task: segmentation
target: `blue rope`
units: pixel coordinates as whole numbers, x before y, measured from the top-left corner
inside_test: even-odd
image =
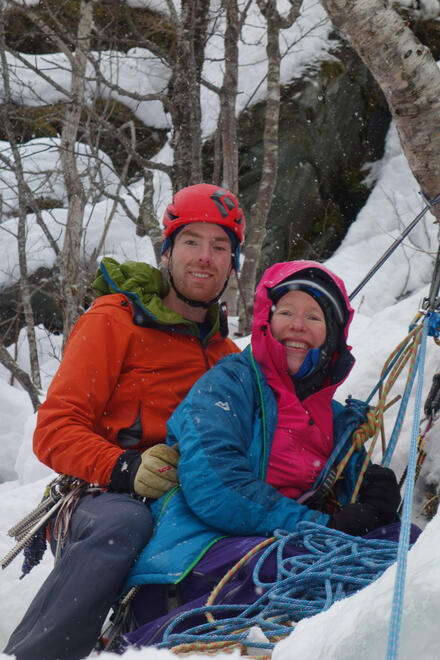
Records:
[[[253,574],[254,585],[263,592],[259,599],[251,605],[241,604],[214,605],[192,609],[177,616],[167,627],[160,647],[172,647],[180,644],[197,642],[204,643],[229,641],[245,643],[249,630],[253,626],[258,626],[268,638],[284,637],[291,633],[295,622],[328,609],[333,603],[354,593],[374,581],[396,560],[398,543],[391,541],[356,537],[310,522],[300,522],[296,532],[291,534],[279,530],[275,532],[276,540],[263,551],[255,566]],[[277,559],[277,572],[273,582],[262,582],[261,575],[265,560],[275,551]],[[182,627],[186,620],[196,615],[204,615],[210,611],[216,620],[212,623],[208,622],[190,626],[183,632],[173,632],[178,627]],[[305,553],[297,556],[289,556],[287,544],[298,546]],[[255,648],[272,649],[276,643],[253,642],[249,644]]]
[[[404,392],[394,426],[385,455],[382,461],[382,465],[385,467],[389,467],[390,462],[395,449],[402,424],[405,416],[410,394],[411,393],[415,378],[419,365],[421,352],[419,347],[414,364],[413,371]]]
[[[375,386],[366,400],[366,403],[369,404],[372,399],[391,371],[405,349],[409,342],[406,342],[396,354],[392,360],[391,360],[383,374]]]
[[[423,330],[417,358],[417,365],[413,371],[419,370],[414,409],[413,425],[408,464],[400,534],[399,539],[397,558],[396,576],[389,632],[387,655],[387,660],[396,660],[398,652],[403,606],[406,570],[411,521],[411,513],[417,458],[418,431],[420,422],[424,367],[426,350],[426,342],[428,334],[431,330],[431,322],[426,322],[432,315],[428,312],[424,320]]]

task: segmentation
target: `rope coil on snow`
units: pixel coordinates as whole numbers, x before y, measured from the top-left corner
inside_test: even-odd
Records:
[[[168,647],[179,653],[195,650],[225,650],[229,644],[271,650],[279,639],[287,636],[298,621],[329,608],[332,603],[348,596],[377,579],[396,559],[398,543],[390,541],[354,537],[314,523],[302,522],[295,533],[290,534],[277,530],[274,537],[257,546],[260,552],[263,544],[267,545],[254,567],[253,578],[256,589],[262,590],[262,594],[254,604],[214,604],[220,589],[216,588],[211,594],[205,606],[182,613],[169,624],[159,647]],[[261,574],[265,561],[275,551],[277,558],[277,568],[275,581],[268,583],[262,581]],[[198,614],[205,615],[207,622],[192,626],[183,632],[173,632],[188,619]],[[267,638],[267,642],[248,641],[249,630],[255,626],[259,627]],[[287,544],[293,544],[301,549],[303,554],[289,557]],[[237,569],[235,564],[222,581],[223,586]],[[255,548],[238,562],[241,566],[256,552]]]

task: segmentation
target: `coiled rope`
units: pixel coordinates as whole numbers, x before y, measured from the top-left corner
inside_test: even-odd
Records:
[[[278,641],[291,633],[297,622],[327,609],[335,602],[350,595],[374,581],[396,560],[398,543],[386,540],[358,538],[311,522],[300,522],[296,532],[291,534],[277,530],[274,537],[266,540],[254,548],[231,569],[211,594],[205,606],[182,613],[165,630],[163,641],[158,647],[168,647],[178,654],[199,651],[205,653],[238,648],[245,652],[248,647],[270,651]],[[263,550],[254,569],[253,578],[257,590],[261,590],[262,594],[254,604],[230,604],[216,605],[215,600],[224,585],[244,563]],[[262,582],[261,573],[265,562],[271,553],[276,553],[277,561],[276,577],[273,582]],[[181,627],[189,617],[202,614],[206,617],[207,623],[191,626],[183,632],[173,632],[177,627]],[[265,634],[267,642],[249,641],[249,631],[256,626]],[[300,547],[304,554],[291,557],[286,549],[287,543]]]

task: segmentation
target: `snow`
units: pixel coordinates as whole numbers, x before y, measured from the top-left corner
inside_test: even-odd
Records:
[[[350,394],[357,398],[366,399],[377,382],[384,361],[405,336],[422,300],[428,293],[439,233],[431,214],[427,213],[418,226],[352,302],[356,312],[349,336],[357,362],[347,381],[339,389],[337,398],[342,401]],[[370,197],[336,253],[326,264],[345,280],[350,294],[403,229],[424,207],[417,185],[402,154],[394,126],[389,131],[384,158],[369,167],[366,178],[375,185]],[[299,657],[309,660],[369,660],[374,657],[385,657],[396,568],[392,567],[372,585],[323,613],[299,623],[288,639],[278,643],[273,654],[274,660],[288,660]],[[440,656],[438,625],[440,614],[440,563],[437,556],[440,543],[440,516],[427,523],[422,514],[423,502],[422,484],[440,479],[439,426],[435,424],[426,437],[427,457],[416,489],[412,517],[425,530],[409,553],[399,660],[437,660]],[[28,397],[18,384],[10,382],[10,374],[0,365],[0,507],[0,555],[4,556],[14,545],[6,531],[36,505],[53,473],[36,460],[32,452],[32,435],[36,418]],[[2,649],[53,564],[48,551],[41,564],[20,582],[21,558],[12,562],[1,574],[0,645]],[[297,75],[330,48],[328,23],[318,3],[306,2],[301,31],[307,31],[311,25],[320,25],[296,48],[292,48],[283,66],[284,80]],[[156,263],[149,239],[136,237],[134,226],[118,207],[102,252],[119,260],[135,259]],[[241,107],[264,91],[252,94],[262,77],[264,40],[256,13],[249,22],[249,44],[241,50],[243,69],[240,80],[242,88]],[[2,255],[0,287],[10,283],[16,276],[16,220],[12,218],[1,225]],[[48,385],[59,363],[61,338],[51,336],[40,326],[37,331],[44,390]],[[84,248],[89,255],[96,247],[111,203],[103,197],[89,205],[86,214],[88,219]],[[29,216],[28,254],[31,271],[42,265],[53,265],[54,257],[33,216]],[[409,410],[391,465],[400,477],[406,465],[412,425],[413,394],[410,399]],[[429,337],[424,378],[424,399],[429,389],[433,375],[439,368],[438,345]],[[170,185],[165,175],[156,172],[154,178],[156,207],[159,217],[169,195]],[[175,656],[165,650],[143,649],[126,651],[126,660],[165,660]],[[58,241],[62,240],[65,209],[54,209],[44,215]],[[15,89],[16,95],[34,90],[36,99],[47,91],[37,87],[41,81],[31,78]],[[206,92],[204,132],[208,133],[217,109]],[[143,92],[157,91],[167,78],[167,71],[161,70],[156,81],[144,80]],[[26,335],[21,331],[18,344],[18,361],[27,370]],[[143,192],[138,185],[132,185],[127,203],[135,207]],[[130,5],[163,8],[161,0],[131,0]],[[221,61],[206,64],[213,80],[220,80]],[[396,411],[396,405],[386,415],[386,428],[389,436]],[[168,144],[156,158],[171,162],[172,154]],[[62,200],[64,193],[61,182],[47,180],[44,185],[53,185]],[[26,147],[26,154],[32,159],[38,144],[35,140]],[[137,57],[127,64],[118,57],[118,66],[134,67],[136,58],[145,54],[135,53]],[[401,394],[406,378],[402,374],[394,390]],[[57,69],[57,80],[65,85],[67,72]],[[210,46],[213,54],[221,47],[214,37]],[[46,56],[50,66],[59,65],[57,57]],[[243,338],[236,341],[243,348],[250,338]],[[424,2],[427,11],[434,11],[432,2]],[[139,104],[137,111],[141,117],[146,105]],[[290,33],[285,35],[285,45],[292,43]],[[12,206],[14,185],[8,189]],[[139,76],[133,75],[133,86],[139,84]],[[259,29],[259,47],[253,40]],[[56,141],[45,140],[48,150]],[[9,145],[2,143],[0,148],[4,154]],[[115,656],[102,652],[102,660]],[[374,456],[380,461],[380,450],[376,448]],[[231,328],[236,327],[236,319],[232,319]]]

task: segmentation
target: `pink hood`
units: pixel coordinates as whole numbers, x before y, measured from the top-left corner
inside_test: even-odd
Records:
[[[272,302],[267,294],[267,290],[278,284],[291,275],[298,273],[304,269],[315,268],[320,270],[334,282],[340,291],[346,304],[347,318],[344,330],[345,339],[347,339],[349,327],[354,313],[349,301],[345,286],[341,279],[316,261],[298,260],[287,262],[280,262],[268,268],[264,273],[257,287],[253,312],[253,318],[251,342],[253,353],[266,375],[266,371],[277,372],[282,379],[286,376],[291,385],[291,380],[287,373],[287,363],[284,348],[272,338],[268,321]],[[269,337],[271,341],[267,341]]]

